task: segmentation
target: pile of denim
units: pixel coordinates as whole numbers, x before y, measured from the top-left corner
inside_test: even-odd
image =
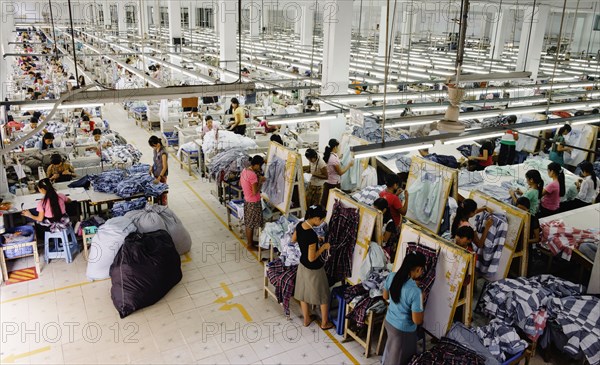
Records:
[[[92,184],[96,192],[109,193],[115,193],[118,184],[124,179],[126,174],[124,170],[114,169],[116,170],[111,170],[100,173],[101,174],[91,176]]]
[[[147,202],[146,198],[140,198],[129,201],[119,202],[115,203],[111,211],[113,217],[123,216],[127,213],[134,210],[139,210],[144,208]]]
[[[129,174],[144,173],[149,173],[150,169],[150,165],[148,164],[136,164],[127,169],[127,170]]]

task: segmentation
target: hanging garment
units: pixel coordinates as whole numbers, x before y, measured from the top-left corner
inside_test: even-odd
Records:
[[[341,175],[340,179],[341,189],[345,191],[353,191],[358,188],[361,181],[362,167],[362,160],[356,160],[354,164],[347,170],[345,174]],[[354,158],[350,151],[350,147],[351,146],[347,145],[342,152],[342,157],[340,162],[341,166],[348,166]]]
[[[363,189],[367,187],[377,185],[377,173],[376,169],[372,166],[367,166],[367,168],[362,172],[361,177],[360,183],[358,188]]]
[[[409,364],[410,365],[436,364],[451,365],[485,365],[486,363],[485,358],[479,355],[457,342],[446,337],[442,337],[438,343],[431,349],[413,357]]]
[[[325,268],[329,281],[330,285],[337,282],[342,281],[351,276],[352,266],[352,260],[354,249],[356,243],[359,223],[359,214],[358,209],[345,207],[340,201],[336,199],[329,223],[329,228],[328,241],[331,245],[330,252],[330,257],[325,264]]]
[[[500,320],[496,319],[492,319],[486,326],[479,327],[475,330],[477,335],[484,345],[496,359],[502,362],[511,357],[525,350],[528,346],[527,342],[521,339],[514,328],[507,325]]]
[[[417,220],[425,225],[436,222],[438,218],[438,214],[442,208],[441,205],[441,195],[443,180],[440,176],[425,172],[418,180],[412,183],[408,190],[410,198],[408,209]]]
[[[477,249],[478,257],[476,263],[476,267],[479,273],[486,277],[494,275],[498,270],[500,260],[507,235],[508,225],[506,215],[497,213],[491,214],[485,211],[476,216],[475,230],[479,235],[484,233],[486,221],[491,217],[493,221],[492,225],[489,230],[484,242],[484,246]]]
[[[540,244],[550,250],[555,255],[561,255],[562,258],[568,261],[570,260],[572,254],[572,250],[579,248],[580,244],[586,241],[596,241],[600,233],[600,230],[596,229],[590,229],[584,230],[571,227],[566,227],[562,220],[552,220],[554,221],[540,223],[541,234],[540,235]]]
[[[359,275],[359,279],[362,281],[366,281],[373,268],[374,269],[381,269],[385,268],[388,262],[386,255],[382,247],[376,242],[371,242],[368,249],[367,258],[363,263],[360,268]]]
[[[285,198],[285,194],[286,178],[285,174],[286,168],[286,162],[277,156],[274,156],[267,166],[265,176],[266,180],[262,188],[262,192],[268,197],[270,203],[276,206],[284,202]]]
[[[547,315],[544,309],[552,298],[561,298],[581,294],[584,287],[550,275],[540,275],[529,278],[520,277],[515,279],[503,279],[489,284],[478,303],[478,309],[488,317],[497,318],[508,325],[516,326],[525,332],[531,340],[536,340],[544,332]]]
[[[577,355],[581,349],[590,364],[600,364],[600,299],[592,296],[572,296],[564,298],[555,298],[551,300],[548,309],[550,317],[559,324],[568,341],[563,350],[572,355]]]
[[[275,286],[275,294],[277,301],[283,305],[285,315],[289,316],[290,312],[289,307],[290,298],[293,296],[294,292],[297,270],[298,266],[285,266],[284,262],[280,259],[276,259],[267,265],[267,277],[270,283]]]
[[[423,305],[425,305],[427,301],[429,293],[432,287],[436,277],[436,271],[437,263],[439,252],[436,250],[420,244],[412,242],[407,243],[406,256],[410,253],[414,253],[418,252],[424,255],[426,259],[425,267],[421,278],[417,283],[423,294]]]

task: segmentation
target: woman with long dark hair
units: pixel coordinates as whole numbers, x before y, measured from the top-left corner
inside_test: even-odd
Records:
[[[390,260],[394,261],[396,252],[396,248],[398,243],[399,234],[398,227],[395,223],[391,214],[389,210],[389,205],[388,201],[384,198],[379,198],[374,201],[373,206],[377,209],[382,212],[383,216],[383,241],[384,249],[390,256]]]
[[[554,162],[559,164],[560,166],[564,166],[564,152],[572,151],[572,148],[564,146],[565,136],[570,133],[572,129],[570,125],[566,124],[559,129],[553,142],[552,148],[549,154],[549,159]]]
[[[340,188],[341,175],[345,174],[354,164],[354,159],[346,166],[342,168],[338,153],[339,155],[339,147],[340,143],[335,139],[330,139],[328,144],[325,148],[323,160],[327,163],[327,173],[328,177],[324,185],[322,196],[321,205],[325,208],[327,205],[329,190],[336,188]]]
[[[154,178],[154,184],[163,183],[167,184],[168,168],[168,154],[163,144],[161,139],[154,135],[149,138],[148,142],[150,146],[153,150],[153,163],[150,169],[150,173]],[[161,195],[159,199],[159,204],[167,206],[168,201],[166,192]]]
[[[573,200],[564,204],[561,204],[561,211],[565,211],[573,209],[581,208],[594,203],[600,191],[600,180],[596,175],[593,164],[585,160],[580,166],[583,179],[576,182],[578,193],[577,197]]]
[[[452,222],[451,229],[451,237],[454,238],[458,229],[463,226],[470,226],[469,219],[484,211],[493,212],[489,207],[478,208],[477,203],[471,199],[466,199],[461,203],[460,203],[457,209],[456,214]],[[476,232],[473,241],[479,248],[483,247],[484,241],[493,222],[490,217],[486,222],[484,230],[480,237]]]
[[[494,144],[490,141],[484,141],[481,146],[479,152],[479,156],[468,156],[469,164],[469,170],[474,171],[472,170],[480,171],[486,169],[484,168],[493,164]]]
[[[242,188],[244,197],[244,222],[248,249],[256,250],[259,248],[254,244],[253,237],[254,229],[262,228],[263,220],[261,198],[260,194],[262,185],[266,180],[262,173],[262,167],[264,164],[264,157],[257,155],[249,159],[250,165],[241,172],[240,177],[240,184]]]
[[[233,115],[233,123],[229,126],[229,130],[230,130],[239,135],[245,135],[246,129],[246,125],[244,108],[241,106],[239,100],[236,98],[231,98],[231,105],[230,109]]]
[[[416,282],[422,275],[425,269],[426,259],[422,253],[409,253],[405,257],[399,270],[395,273],[391,273],[387,278],[384,285],[383,298],[388,301],[388,308],[384,324],[388,335],[382,361],[382,365],[406,365],[416,353],[417,347],[417,326],[423,323],[424,315],[424,309],[422,293]]]
[[[536,216],[539,212],[539,202],[542,196],[544,186],[544,182],[538,170],[528,170],[525,175],[526,180],[529,187],[527,191],[524,194],[520,189],[512,190],[510,192],[513,202],[513,204],[517,204],[518,196],[524,197],[528,199],[530,203],[530,212],[532,216]]]
[[[566,190],[565,183],[565,176],[561,165],[557,162],[553,162],[548,165],[548,175],[553,181],[544,188],[542,192],[541,207],[540,217],[546,217],[558,213],[560,206],[560,198],[565,195]]]
[[[46,178],[39,181],[36,187],[43,196],[43,198],[38,202],[36,210],[38,214],[34,215],[29,211],[23,211],[22,215],[39,223],[40,225],[48,227],[52,230],[63,228],[69,223],[69,219],[66,213],[66,204],[71,202],[70,198],[62,194],[57,193],[49,179]]]
[[[326,210],[320,206],[310,206],[307,210],[304,221],[298,224],[291,240],[298,243],[301,253],[300,262],[297,273],[295,287],[294,298],[300,301],[304,319],[304,327],[308,327],[314,319],[310,315],[309,304],[320,306],[321,314],[321,322],[320,327],[325,330],[335,327],[328,321],[329,311],[329,303],[330,291],[327,277],[324,267],[324,262],[321,257],[324,252],[330,249],[330,243],[324,243],[319,247],[319,238],[313,228],[321,225],[326,217]]]

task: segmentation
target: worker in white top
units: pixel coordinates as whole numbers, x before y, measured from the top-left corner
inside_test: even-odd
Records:
[[[90,151],[94,150],[98,153],[100,149],[104,149],[112,146],[112,144],[106,137],[102,135],[102,131],[99,129],[94,129],[92,133],[92,137],[89,138],[88,143],[97,145],[92,147],[89,147],[85,150],[90,150]]]

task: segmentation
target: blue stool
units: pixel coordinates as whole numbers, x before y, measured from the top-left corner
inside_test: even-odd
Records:
[[[346,310],[346,302],[344,298],[345,289],[349,286],[345,285],[341,285],[343,286],[335,287],[332,291],[329,305],[330,313],[333,306],[335,300],[337,300],[338,306],[337,315],[335,319],[330,317],[330,321],[336,326],[336,331],[338,335],[344,335],[344,329]]]
[[[52,259],[65,259],[67,263],[71,263],[73,260],[73,255],[79,251],[79,248],[75,234],[71,226],[70,226],[57,232],[45,232],[44,253],[45,262],[47,263]]]

